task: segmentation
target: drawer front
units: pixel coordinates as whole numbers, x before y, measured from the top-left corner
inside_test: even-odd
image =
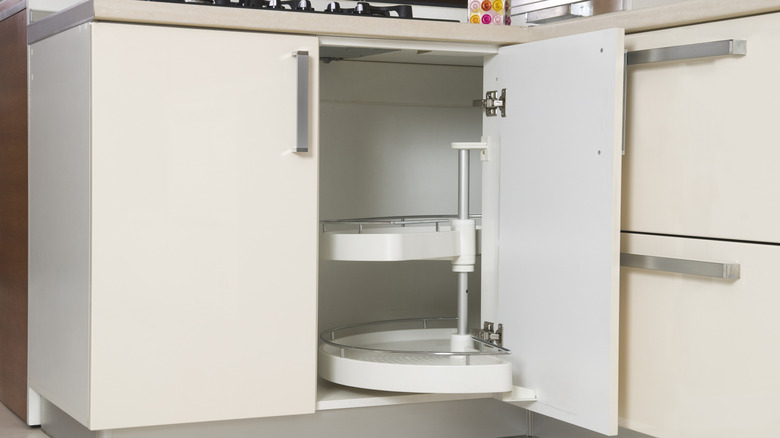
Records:
[[[622,426],[655,436],[667,438],[704,438],[736,436],[776,436],[780,431],[780,417],[776,415],[777,395],[780,391],[780,327],[777,267],[780,263],[780,246],[639,235],[623,233],[622,252],[692,260],[737,263],[741,264],[741,279],[729,280],[625,267],[621,269],[620,412]]]
[[[630,51],[728,39],[747,39],[747,55],[666,62],[629,66],[627,76],[627,97],[626,154],[624,158],[622,221],[624,230],[757,241],[780,242],[780,173],[777,168],[780,158],[776,128],[777,101],[780,97],[780,64],[776,61],[780,48],[780,15],[773,14],[626,36],[626,49]]]

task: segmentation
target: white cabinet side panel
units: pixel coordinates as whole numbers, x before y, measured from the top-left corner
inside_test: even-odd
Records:
[[[504,324],[505,346],[511,349],[515,368],[515,384],[536,390],[539,400],[527,406],[533,411],[606,434],[617,434],[617,406],[620,176],[621,162],[623,55],[623,30],[610,30],[500,49],[499,58],[498,89],[507,88],[507,117],[500,120],[500,203],[498,247],[498,322]]]
[[[93,80],[93,225],[92,428],[98,429],[298,414],[314,412],[316,377],[317,199],[317,39],[223,31],[100,23],[94,25]],[[311,153],[292,153],[295,142],[297,50],[309,51]]]
[[[83,25],[31,45],[30,59],[29,194],[29,340],[28,383],[35,391],[84,424],[88,423],[89,321],[89,247],[90,123],[89,92],[90,38],[89,25]]]

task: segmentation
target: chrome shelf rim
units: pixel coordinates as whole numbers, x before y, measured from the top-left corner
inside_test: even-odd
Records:
[[[457,317],[430,317],[428,318],[415,318],[377,321],[336,327],[322,331],[319,337],[322,342],[326,344],[342,350],[366,351],[387,354],[394,354],[436,356],[490,356],[511,354],[510,350],[487,342],[472,336],[472,340],[482,348],[487,348],[491,350],[482,350],[462,352],[458,351],[396,350],[342,344],[338,342],[336,334],[341,331],[397,324],[407,324],[420,323],[423,327],[400,329],[404,330],[427,329],[439,329],[451,327],[428,327],[429,322],[453,322],[457,325]],[[389,330],[379,330],[350,334],[349,336],[381,332]]]

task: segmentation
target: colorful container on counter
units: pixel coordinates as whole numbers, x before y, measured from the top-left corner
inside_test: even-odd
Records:
[[[511,0],[469,0],[469,22],[478,24],[511,25],[510,6]]]

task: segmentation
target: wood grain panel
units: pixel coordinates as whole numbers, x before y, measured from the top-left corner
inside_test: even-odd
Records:
[[[0,79],[0,164],[0,401],[24,420],[27,415],[27,377],[26,373],[27,363],[27,114],[26,9],[0,21]]]

